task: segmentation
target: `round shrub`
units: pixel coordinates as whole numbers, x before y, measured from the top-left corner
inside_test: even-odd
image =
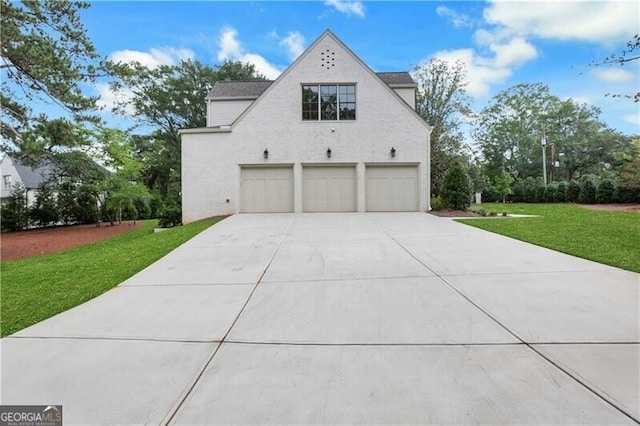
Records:
[[[610,179],[605,179],[600,182],[597,188],[596,195],[596,201],[599,203],[610,203],[614,202],[615,198],[615,194],[616,190],[614,182]]]
[[[558,188],[557,184],[554,182],[548,184],[544,191],[544,202],[554,202]]]
[[[568,186],[566,182],[562,181],[558,183],[558,184],[554,199],[555,202],[565,202],[566,200],[567,186]]]
[[[526,186],[524,181],[520,179],[516,181],[513,187],[512,193],[512,198],[514,202],[524,202],[526,199]]]
[[[440,197],[432,197],[430,203],[432,211],[439,211],[444,209],[445,205],[443,201]]]
[[[485,188],[483,192],[482,193],[482,201],[485,202],[497,202],[502,200],[500,199],[498,194],[494,186],[490,186],[486,188]]]
[[[467,172],[458,161],[455,161],[448,170],[443,180],[440,192],[440,196],[447,207],[457,210],[465,210],[471,205],[471,187],[469,178]]]
[[[578,200],[581,203],[591,204],[595,203],[596,199],[596,193],[597,187],[595,181],[591,178],[585,178],[582,184]]]
[[[568,183],[566,195],[566,201],[571,202],[575,202],[579,201],[579,196],[581,191],[581,187],[580,183],[574,180],[573,180]]]

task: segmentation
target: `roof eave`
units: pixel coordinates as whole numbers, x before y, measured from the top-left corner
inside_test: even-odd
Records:
[[[206,100],[217,101],[225,101],[246,100],[254,100],[258,98],[258,96],[252,96],[242,95],[240,96],[233,96],[213,97],[209,97],[205,98]]]

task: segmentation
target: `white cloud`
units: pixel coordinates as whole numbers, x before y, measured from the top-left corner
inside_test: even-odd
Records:
[[[364,6],[361,1],[339,0],[326,0],[324,4],[327,6],[333,6],[336,10],[349,16],[354,15],[358,16],[362,18],[365,16],[365,10]]]
[[[237,40],[237,31],[231,27],[227,27],[222,30],[219,41],[220,49],[217,56],[218,60],[221,61],[227,60],[231,58],[236,58],[242,54],[242,49],[240,44]]]
[[[469,95],[475,98],[487,96],[492,85],[504,82],[509,77],[513,74],[513,69],[538,56],[536,48],[521,38],[515,38],[505,43],[492,43],[488,48],[495,54],[491,56],[484,56],[479,54],[471,48],[437,52],[433,57],[449,62],[461,61],[465,64],[468,82],[466,90]]]
[[[638,30],[638,18],[640,11],[640,3],[633,1],[584,1],[546,1],[542,2],[534,1],[521,2],[503,1],[493,1],[484,11],[484,18],[488,23],[503,26],[513,34],[518,34],[524,36],[535,36],[548,39],[567,40],[575,40],[606,44],[623,41],[628,41]]]
[[[591,72],[600,80],[606,82],[619,83],[632,81],[637,78],[632,72],[618,68],[597,68]]]
[[[640,126],[640,112],[635,114],[630,114],[623,117],[624,121],[630,124]]]
[[[262,74],[269,79],[274,80],[281,74],[282,70],[270,63],[263,57],[257,54],[250,53],[246,53],[236,58],[236,60],[245,63],[253,64],[258,73]]]
[[[459,13],[454,10],[444,6],[438,6],[436,9],[436,13],[441,16],[450,20],[456,28],[460,28],[469,27],[473,25],[473,20],[468,16],[464,14]]]
[[[286,48],[289,56],[292,61],[302,54],[305,48],[305,42],[304,37],[300,32],[295,31],[293,32],[289,32],[286,37],[280,40],[279,45]]]
[[[238,32],[233,27],[225,27],[220,35],[219,42],[220,48],[217,56],[219,61],[229,60],[247,63],[254,65],[257,72],[263,75],[269,79],[276,79],[282,71],[259,54],[246,52],[240,43],[237,39]]]
[[[489,46],[490,50],[495,53],[495,57],[493,61],[495,67],[499,68],[504,67],[514,67],[522,64],[537,57],[537,51],[535,47],[522,38],[516,37],[504,44],[494,43]]]
[[[159,48],[151,48],[149,52],[130,50],[121,50],[113,52],[109,56],[110,61],[126,63],[137,62],[150,68],[155,68],[161,65],[172,65],[176,64],[182,60],[192,59],[195,56],[193,51],[186,49],[181,49],[169,47],[163,47]]]
[[[134,116],[134,111],[131,102],[134,97],[133,89],[124,88],[117,91],[113,91],[108,84],[98,83],[95,87],[98,93],[99,98],[97,102],[98,107],[104,110],[110,111],[117,105],[124,105],[124,111],[127,115]]]

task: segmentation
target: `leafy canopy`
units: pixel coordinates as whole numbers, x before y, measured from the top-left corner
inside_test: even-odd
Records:
[[[0,13],[0,50],[2,78],[1,88],[0,129],[3,140],[14,141],[20,138],[22,131],[30,125],[30,104],[37,102],[54,103],[60,106],[78,120],[90,118],[84,113],[95,108],[96,98],[85,96],[81,90],[81,84],[93,82],[99,69],[96,63],[99,56],[89,38],[80,18],[80,11],[88,7],[89,3],[51,0],[52,1],[29,1],[17,2],[6,0],[0,0],[2,13]]]

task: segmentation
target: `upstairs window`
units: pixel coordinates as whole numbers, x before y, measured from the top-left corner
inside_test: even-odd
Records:
[[[4,188],[6,190],[11,189],[12,181],[12,176],[10,175],[3,175],[3,190]]]
[[[302,85],[302,119],[306,121],[344,121],[356,119],[356,89],[355,84],[320,84],[316,85]]]

